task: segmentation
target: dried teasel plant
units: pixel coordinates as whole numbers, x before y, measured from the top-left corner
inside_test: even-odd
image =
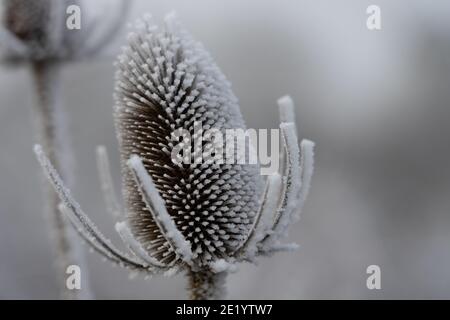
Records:
[[[94,5],[85,0],[2,0],[2,24],[0,28],[0,49],[2,61],[10,63],[31,62],[63,62],[84,60],[104,52],[105,48],[114,38],[123,26],[127,12],[130,7],[130,1],[124,0],[117,0],[109,3],[108,7],[113,12],[109,15],[104,15],[95,14]],[[80,29],[69,29],[66,24],[69,16],[67,9],[72,6],[80,7],[81,21]]]
[[[97,152],[99,172],[105,199],[110,212],[117,218],[116,229],[132,255],[121,252],[102,235],[74,199],[40,146],[35,147],[37,158],[62,200],[61,211],[67,215],[81,236],[97,251],[110,260],[127,268],[149,274],[172,275],[180,271],[186,271],[189,281],[190,298],[195,299],[215,299],[223,297],[227,272],[234,271],[237,262],[255,262],[256,257],[270,255],[277,251],[296,249],[296,244],[284,244],[280,241],[286,236],[288,226],[296,220],[307,195],[313,170],[313,142],[304,139],[298,147],[293,102],[288,96],[279,100],[283,149],[281,153],[282,163],[280,171],[270,175],[265,179],[259,174],[259,165],[194,162],[183,164],[172,162],[173,143],[171,133],[180,128],[187,130],[193,135],[198,134],[193,123],[200,122],[204,128],[218,128],[222,132],[227,129],[246,127],[230,84],[200,43],[194,41],[171,14],[166,17],[163,29],[155,26],[149,16],[138,22],[117,62],[115,105],[114,114],[120,149],[126,214],[122,213],[114,192],[105,147],[99,147]]]
[[[37,101],[33,106],[34,115],[36,119],[37,139],[43,146],[51,160],[61,173],[70,186],[72,182],[70,144],[66,136],[65,116],[61,100],[61,69],[65,63],[88,59],[100,53],[121,28],[125,13],[130,5],[129,1],[121,0],[109,4],[115,12],[110,19],[88,15],[92,11],[85,1],[77,0],[2,0],[1,5],[0,42],[0,62],[9,66],[25,65],[31,69]],[[84,265],[82,252],[75,235],[58,211],[59,198],[50,185],[46,183],[46,205],[52,225],[52,231],[54,239],[58,274],[62,297],[67,299],[90,298],[91,294],[86,276],[81,290],[67,290],[65,283],[67,265]],[[66,25],[67,7],[77,4],[81,9],[82,21],[81,30],[69,30]]]

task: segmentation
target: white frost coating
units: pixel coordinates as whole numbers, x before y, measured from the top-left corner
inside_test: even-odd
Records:
[[[40,145],[35,145],[34,150],[38,160],[45,173],[67,209],[65,212],[69,213],[69,219],[73,222],[71,223],[80,224],[86,232],[87,238],[98,243],[103,249],[103,252],[107,252],[107,258],[113,257],[114,259],[118,259],[122,263],[134,268],[141,268],[143,267],[139,262],[134,260],[122,253],[114,247],[109,239],[105,238],[102,234],[83,211],[80,206],[72,196],[69,190],[64,185],[59,175],[48,159],[45,155]]]
[[[233,128],[245,129],[245,125],[229,83],[200,43],[196,42],[180,25],[173,14],[165,18],[165,27],[158,29],[147,16],[136,24],[135,31],[129,35],[128,42],[117,62],[115,121],[120,147],[127,221],[116,224],[116,229],[130,250],[135,253],[139,269],[155,272],[162,270],[167,277],[181,270],[189,271],[192,297],[216,298],[220,296],[226,274],[236,269],[234,262],[249,260],[253,262],[256,255],[295,249],[296,244],[282,244],[278,241],[286,232],[301,199],[306,197],[312,173],[312,142],[302,142],[302,155],[301,159],[297,140],[293,102],[288,96],[279,99],[284,160],[285,164],[279,173],[269,177],[262,197],[262,180],[257,167],[253,170],[245,166],[197,164],[188,167],[174,166],[169,157],[173,144],[168,137],[177,127],[193,132],[195,122],[222,130]],[[66,210],[79,231],[95,249],[113,260],[119,259],[106,240],[79,208],[50,164],[43,164],[50,178],[68,207]],[[101,148],[97,151],[99,170],[108,207],[116,207],[117,201],[107,198],[114,194],[106,151]]]
[[[261,201],[252,227],[245,239],[235,252],[240,259],[254,262],[257,254],[268,255],[280,251],[291,251],[299,247],[295,244],[280,244],[279,239],[287,234],[287,227],[297,220],[308,192],[313,170],[313,152],[314,142],[304,139],[301,144],[301,160],[296,133],[294,107],[292,99],[287,95],[278,100],[280,115],[283,144],[283,151],[280,156],[281,170],[283,177],[278,174],[268,177]]]
[[[283,179],[286,189],[285,197],[282,201],[282,205],[290,220],[292,211],[296,210],[297,202],[297,198],[302,186],[302,178],[300,168],[300,153],[295,124],[293,123],[281,123],[280,126],[287,158],[287,167]]]
[[[123,181],[124,198],[126,202],[129,225],[138,239],[149,254],[160,259],[163,253],[170,259],[178,258],[169,250],[173,247],[165,241],[166,236],[159,233],[160,228],[153,219],[146,220],[148,209],[127,166],[127,162],[134,153],[140,157],[160,196],[164,201],[166,210],[176,224],[177,229],[191,245],[193,264],[201,268],[210,262],[233,254],[249,233],[258,209],[263,187],[263,181],[257,165],[226,164],[217,166],[202,162],[183,167],[176,166],[168,156],[174,148],[174,143],[169,138],[175,129],[184,129],[193,134],[195,140],[196,123],[201,123],[204,129],[213,128],[223,132],[227,129],[246,129],[237,101],[227,80],[205,48],[181,26],[173,13],[166,17],[162,27],[156,25],[148,16],[139,21],[128,38],[128,42],[117,62],[115,118],[121,152],[122,167],[125,174]],[[202,147],[192,146],[192,157]],[[159,249],[163,244],[167,250]]]
[[[299,150],[295,126],[293,123],[281,123],[280,127],[282,134],[284,146],[286,153],[287,159],[285,171],[283,178],[282,197],[278,208],[276,217],[273,228],[273,234],[266,238],[263,242],[263,248],[265,248],[282,236],[286,235],[288,226],[292,223],[292,213],[296,208],[298,201],[298,195],[300,191],[301,185],[300,160]]]
[[[289,224],[291,213],[295,209],[297,204],[296,199],[300,191],[302,182],[301,180],[300,165],[300,152],[294,123],[281,123],[280,127],[283,139],[283,143],[286,154],[287,165],[282,179],[283,185],[283,196],[278,210],[280,215],[281,214],[287,218],[284,222]]]
[[[279,108],[280,122],[283,123],[294,123],[295,125],[295,120],[294,103],[291,97],[287,95],[278,99],[277,101]]]
[[[180,270],[181,270],[179,266],[175,266],[175,267],[170,268],[166,271],[165,271],[163,275],[167,277],[172,277],[176,275],[176,274],[180,272]]]
[[[274,253],[279,252],[285,251],[290,252],[298,250],[300,246],[298,244],[294,243],[290,243],[284,244],[276,242],[277,243],[272,244],[265,252],[264,250],[264,254],[269,255]]]
[[[62,202],[58,206],[59,211],[64,215],[68,217],[71,224],[80,237],[84,239],[91,247],[90,250],[94,250],[104,256],[103,257],[108,259],[114,263],[119,264],[121,263],[121,260],[114,256],[101,245],[96,240],[81,224],[77,218],[73,214]]]
[[[133,155],[128,162],[129,167],[133,172],[137,181],[136,180],[142,191],[142,195],[150,210],[155,215],[154,219],[160,228],[162,233],[169,243],[173,245],[175,251],[183,261],[189,264],[191,263],[193,254],[191,250],[190,243],[186,240],[182,234],[177,228],[173,220],[168,213],[163,199],[162,199],[151,178],[144,166],[139,156]]]
[[[269,187],[268,188],[267,200],[262,209],[262,211],[259,224],[257,225],[255,230],[248,244],[248,248],[246,252],[249,259],[253,259],[258,250],[258,244],[266,237],[271,235],[273,231],[272,228],[274,224],[275,218],[278,213],[277,208],[279,204],[280,200],[280,196],[282,187],[282,177],[278,173],[268,176]]]
[[[118,232],[120,236],[123,241],[134,254],[147,265],[152,268],[162,268],[166,269],[166,265],[161,263],[157,260],[149,255],[143,248],[140,243],[136,241],[129,228],[128,227],[126,222],[118,222],[115,226],[116,231]]]
[[[232,272],[236,271],[237,268],[235,264],[227,262],[227,261],[223,259],[219,259],[219,260],[212,261],[210,264],[211,270],[216,273],[219,273],[227,271],[228,272]]]
[[[96,150],[97,160],[97,164],[100,182],[103,195],[107,210],[112,216],[116,218],[121,215],[121,210],[119,204],[117,200],[112,178],[107,151],[104,146],[98,146]]]
[[[258,250],[256,245],[269,234],[269,231],[273,225],[274,217],[277,212],[277,206],[278,206],[281,189],[281,178],[280,174],[276,173],[267,177],[266,187],[263,199],[262,199],[258,215],[255,220],[255,223],[249,236],[247,241],[244,246],[245,251],[244,253],[247,259],[252,260],[254,259]]]
[[[300,190],[299,197],[298,195],[299,201],[299,209],[298,214],[300,214],[300,211],[303,206],[310,189],[311,182],[314,169],[314,149],[315,143],[307,139],[303,139],[300,146],[301,150],[301,173],[302,179],[301,177],[302,184]]]
[[[294,107],[294,103],[292,99],[289,95],[285,95],[287,96],[280,97],[277,102],[279,109],[279,115],[280,123],[293,123],[296,132],[297,132],[295,114]],[[287,161],[286,157],[287,157],[285,148],[281,151],[279,163],[280,163],[280,172],[284,172],[287,165],[286,161]]]

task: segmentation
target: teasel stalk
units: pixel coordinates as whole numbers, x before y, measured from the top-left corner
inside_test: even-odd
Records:
[[[0,28],[0,48],[2,62],[11,65],[25,65],[30,68],[34,86],[36,101],[33,106],[33,114],[36,119],[37,140],[46,151],[50,159],[69,185],[73,185],[72,154],[67,132],[65,111],[62,104],[61,89],[61,75],[63,67],[66,63],[91,58],[98,54],[119,30],[124,20],[123,16],[130,4],[124,0],[113,4],[117,11],[99,34],[93,28],[99,26],[97,19],[84,18],[81,30],[70,30],[66,27],[67,9],[70,5],[77,5],[82,9],[81,13],[85,15],[83,0],[3,0],[2,21]],[[77,240],[73,230],[67,223],[65,217],[60,214],[58,207],[59,203],[58,196],[49,184],[45,182],[45,204],[51,224],[51,231],[55,246],[57,278],[62,299],[89,299],[93,297],[90,286],[88,272],[82,248]],[[81,289],[68,289],[66,285],[66,270],[69,265],[78,265],[82,272]]]
[[[61,109],[60,81],[61,71],[58,63],[44,61],[42,62],[33,62],[31,66],[37,100],[34,106],[33,112],[36,118],[36,126],[38,133],[38,140],[42,143],[50,158],[69,185],[73,185],[73,174],[70,170],[71,151],[70,142],[66,139],[68,134],[64,123],[65,119],[65,110]],[[51,185],[45,182],[45,204],[48,218],[51,225],[52,239],[55,246],[57,278],[60,288],[62,299],[88,299],[92,298],[85,259],[81,246],[74,238],[73,230],[67,225],[66,218],[60,214],[58,209],[59,199]],[[82,273],[82,285],[81,290],[70,290],[66,287],[67,267],[71,265],[78,265]]]
[[[226,275],[236,271],[237,262],[255,262],[258,256],[269,256],[278,251],[297,249],[297,244],[285,244],[280,241],[286,236],[288,226],[297,220],[309,189],[313,168],[313,142],[304,139],[298,146],[293,101],[288,95],[278,100],[283,148],[280,157],[283,163],[278,171],[264,178],[260,174],[260,167],[256,164],[197,161],[198,149],[205,150],[212,147],[211,143],[198,145],[187,142],[190,161],[183,163],[173,161],[174,142],[172,134],[181,129],[194,137],[200,135],[195,126],[200,123],[205,130],[214,128],[223,134],[228,129],[246,129],[245,123],[230,84],[201,44],[195,41],[180,24],[173,13],[166,17],[162,28],[157,27],[148,15],[137,22],[117,63],[114,115],[122,167],[122,188],[126,213],[122,213],[114,192],[107,154],[104,147],[98,147],[97,154],[99,171],[107,207],[117,221],[116,230],[132,255],[120,251],[102,234],[81,208],[40,146],[35,146],[35,152],[42,167],[61,199],[60,210],[68,216],[81,237],[107,259],[128,269],[148,275],[161,274],[169,276],[181,272],[186,273],[190,298],[198,300],[224,298]]]

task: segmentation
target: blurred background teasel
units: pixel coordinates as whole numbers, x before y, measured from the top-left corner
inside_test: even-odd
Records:
[[[276,99],[288,92],[295,100],[299,135],[316,141],[316,169],[310,194],[300,222],[292,227],[289,238],[302,246],[296,253],[280,254],[274,259],[262,260],[259,266],[241,265],[239,272],[230,276],[228,288],[230,298],[325,298],[450,298],[450,116],[450,3],[446,1],[403,0],[370,2],[353,0],[340,1],[218,1],[153,1],[135,0],[128,18],[130,22],[145,12],[151,12],[157,20],[175,9],[193,35],[205,45],[232,83],[249,128],[276,128],[278,124]],[[29,73],[24,69],[0,65],[0,298],[44,299],[57,297],[58,293],[45,221],[42,215],[38,165],[33,156],[29,119],[33,96]],[[112,115],[113,65],[114,57],[125,38],[125,29],[109,47],[111,54],[107,58],[70,64],[64,71],[63,89],[76,161],[76,184],[72,191],[108,236],[118,241],[110,217],[104,212],[95,165],[95,147],[102,143],[109,149],[116,186],[120,188],[119,159]],[[97,298],[185,298],[183,276],[172,279],[156,278],[147,281],[130,281],[123,270],[104,263],[94,255],[87,255],[91,284]],[[370,32],[366,26],[366,9],[371,3],[381,7],[382,30]],[[373,264],[381,266],[381,290],[368,290],[366,286],[366,267]],[[108,1],[95,0],[99,14],[108,17]]]

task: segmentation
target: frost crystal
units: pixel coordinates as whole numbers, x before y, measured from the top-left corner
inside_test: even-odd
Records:
[[[107,206],[115,217],[125,217],[126,221],[116,223],[116,230],[135,257],[131,258],[115,249],[101,234],[79,207],[38,146],[36,150],[39,160],[59,193],[71,219],[80,230],[80,234],[98,251],[111,260],[134,270],[172,275],[181,270],[187,271],[192,299],[211,299],[223,297],[226,273],[236,271],[235,262],[254,261],[257,256],[270,255],[278,251],[291,251],[297,248],[297,244],[285,244],[280,241],[286,236],[288,226],[297,219],[309,189],[313,166],[313,142],[303,139],[300,149],[297,140],[293,102],[288,96],[279,99],[283,151],[280,157],[282,169],[262,180],[258,165],[197,162],[195,150],[206,146],[189,145],[191,161],[186,164],[172,161],[173,140],[171,134],[181,128],[195,137],[198,122],[204,129],[214,128],[223,133],[227,129],[245,129],[245,125],[230,84],[200,43],[194,41],[175,19],[173,15],[169,15],[161,29],[154,25],[148,16],[138,22],[117,62],[116,87],[114,115],[120,148],[126,215],[118,214],[119,207],[115,199],[106,152],[103,148],[98,148],[98,161],[103,189]]]

